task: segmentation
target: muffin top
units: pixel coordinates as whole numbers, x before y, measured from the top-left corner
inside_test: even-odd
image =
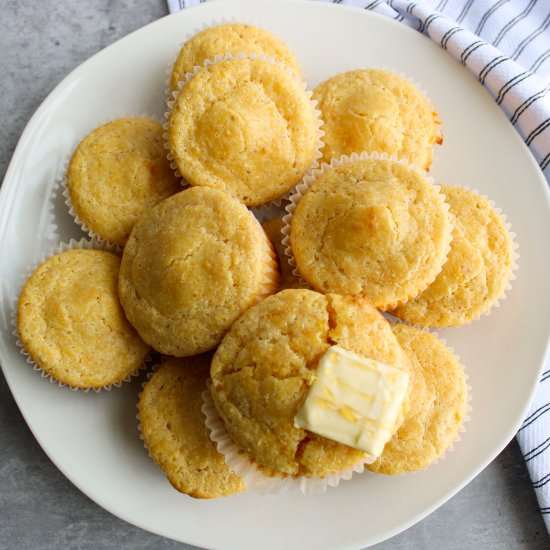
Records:
[[[267,31],[263,29],[249,25],[232,23],[208,28],[197,34],[184,43],[174,64],[170,79],[170,91],[178,90],[178,82],[183,81],[186,73],[192,73],[197,66],[202,67],[205,61],[213,60],[215,56],[229,54],[235,56],[241,53],[248,55],[255,54],[273,57],[277,62],[281,62],[291,69],[296,75],[300,75],[299,65],[294,55],[282,41]]]
[[[362,294],[375,307],[385,309],[414,297],[430,283],[440,271],[447,254],[452,228],[443,196],[423,175],[399,162],[367,159],[347,163],[333,169],[328,168],[313,183],[298,203],[291,221],[290,243],[298,268],[304,279],[320,292],[335,292],[345,294]]]
[[[322,114],[324,135],[323,160],[328,163],[331,158],[349,155],[354,152],[383,152],[396,156],[427,170],[431,167],[433,144],[441,141],[438,132],[439,118],[433,107],[418,89],[407,80],[390,72],[374,69],[368,70],[355,70],[337,75],[321,83],[313,92],[313,99],[318,101],[318,107]]]
[[[278,284],[278,269],[270,243],[259,223],[243,204],[220,191],[200,186],[182,191],[145,213],[136,225],[124,250],[119,281],[119,294],[126,315],[145,341],[162,353],[175,356],[188,356],[204,352],[215,347],[232,323],[249,307],[268,294],[275,291]]]
[[[276,199],[296,184],[313,162],[317,148],[317,123],[313,106],[301,83],[281,67],[268,61],[257,59],[230,59],[215,63],[199,71],[184,87],[174,103],[169,120],[168,145],[180,172],[191,185],[209,187],[225,191],[250,206],[256,206]]]
[[[135,223],[142,214],[169,196],[181,190],[180,182],[169,165],[164,147],[162,126],[152,120],[141,118],[124,118],[112,121],[94,130],[81,141],[71,159],[67,175],[67,186],[75,213],[85,226],[100,238],[114,244],[124,246]]]
[[[144,443],[153,459],[164,472],[172,485],[179,491],[196,498],[214,498],[234,494],[245,490],[244,482],[225,464],[223,456],[217,451],[215,444],[211,441],[202,410],[202,392],[206,390],[206,381],[209,375],[210,355],[202,355],[183,359],[172,358],[159,366],[145,386],[139,400],[139,415],[141,432]]]
[[[512,239],[502,218],[485,198],[474,192],[467,189],[448,186],[441,186],[454,221],[453,238],[447,261],[433,283],[413,301],[396,309],[393,313],[406,321],[424,326],[445,327],[462,325],[478,318],[492,307],[504,293],[512,275],[513,259]]]
[[[281,271],[281,281],[279,290],[283,290],[289,288],[307,288],[307,286],[297,277],[293,275],[293,268],[289,263],[289,259],[285,253],[285,247],[282,243],[283,236],[282,231],[284,223],[281,217],[279,217],[263,222],[262,227],[273,244],[279,260]]]
[[[392,329],[399,343],[409,358],[412,366],[410,384],[411,406],[401,426],[393,437],[386,445],[380,458],[372,464],[367,466],[371,471],[393,475],[424,469],[444,453],[456,439],[467,414],[468,390],[464,371],[457,358],[445,344],[434,335],[414,327],[403,325],[394,325]]]
[[[366,458],[362,452],[296,427],[293,420],[314,381],[317,363],[331,345],[336,344],[345,349],[401,368],[408,368],[408,361],[385,319],[362,298],[336,295],[323,295],[306,289],[288,289],[270,297],[247,311],[231,328],[215,353],[211,367],[211,391],[214,402],[235,444],[249,455],[264,471],[277,476],[324,476],[350,468]]]
[[[18,329],[21,342],[30,356],[44,372],[60,382],[74,388],[95,389],[119,382],[136,372],[146,359],[149,349],[126,319],[118,300],[117,285],[120,263],[120,257],[107,251],[74,249],[55,255],[39,266],[27,281],[20,295],[18,307]]]

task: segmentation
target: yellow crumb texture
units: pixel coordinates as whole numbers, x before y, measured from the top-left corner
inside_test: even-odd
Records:
[[[395,315],[409,322],[423,326],[442,327],[460,326],[478,318],[492,307],[504,293],[511,278],[513,263],[512,240],[503,220],[487,200],[476,193],[467,189],[442,185],[442,191],[446,196],[454,221],[453,238],[448,259],[434,282],[419,296],[413,301],[395,310]]]
[[[300,273],[317,291],[362,295],[374,306],[383,309],[403,303],[416,296],[434,280],[445,260],[451,236],[452,227],[442,193],[419,173],[400,163],[388,160],[359,160],[327,171],[317,179],[299,202],[291,222],[290,242]]]
[[[289,288],[308,288],[305,284],[301,282],[299,278],[293,275],[293,268],[289,263],[287,255],[285,253],[285,247],[282,243],[283,235],[281,231],[284,225],[282,218],[274,218],[274,219],[263,222],[262,226],[267,235],[274,246],[279,260],[281,271],[281,282],[279,290],[283,290]]]
[[[427,170],[431,166],[434,143],[441,141],[438,132],[439,118],[430,103],[414,85],[407,80],[390,72],[374,69],[356,70],[337,75],[320,84],[313,92],[313,99],[318,101],[318,107],[322,114],[324,137],[323,160],[328,163],[331,158],[362,151],[386,153],[394,155]]]
[[[272,476],[324,476],[350,468],[366,457],[363,452],[295,427],[294,418],[301,407],[315,378],[316,369],[320,359],[331,345],[336,344],[347,350],[399,367],[408,368],[408,361],[385,319],[362,298],[333,295],[323,295],[306,289],[288,289],[270,297],[247,311],[232,327],[215,353],[211,368],[212,385],[211,391],[214,402],[235,444]]]
[[[457,358],[445,344],[434,335],[414,327],[403,325],[394,325],[392,329],[399,343],[411,361],[410,382],[411,405],[403,423],[391,440],[387,443],[381,456],[377,461],[366,467],[375,472],[393,475],[424,469],[444,453],[456,439],[467,413],[467,386],[464,371]]]
[[[234,56],[240,53],[248,55],[253,54],[269,56],[291,68],[296,75],[300,74],[299,65],[294,55],[282,41],[265,30],[250,25],[240,24],[227,24],[208,28],[197,34],[187,41],[181,49],[173,67],[170,80],[170,91],[178,90],[178,82],[183,81],[186,73],[192,73],[196,66],[202,67],[205,61],[214,59],[215,55],[224,55],[228,53]]]
[[[200,71],[186,84],[176,100],[169,119],[168,144],[180,172],[191,185],[207,186],[225,191],[250,206],[260,205],[281,196],[297,183],[313,161],[317,146],[317,127],[313,106],[301,84],[284,69],[268,61],[248,59],[235,59],[218,62]]]
[[[135,223],[142,214],[169,196],[181,190],[181,184],[169,164],[164,147],[162,126],[152,120],[141,118],[125,118],[112,121],[96,129],[81,141],[71,159],[67,175],[67,184],[74,210],[82,222],[102,239],[124,246]]]
[[[217,450],[215,444],[211,441],[202,410],[202,392],[206,390],[206,381],[209,375],[210,355],[201,355],[190,358],[181,359],[171,358],[157,369],[145,386],[139,400],[139,415],[142,436],[146,447],[156,464],[163,470],[171,484],[179,491],[196,498],[213,498],[231,495],[245,490],[244,481],[225,464],[223,456]]]
[[[117,292],[120,258],[108,251],[75,249],[54,256],[39,266],[26,283],[21,293],[18,306],[18,329],[21,342],[33,360],[49,375],[60,382],[76,388],[99,388],[121,381],[138,370],[147,357],[149,349],[126,319],[119,302]]]
[[[124,250],[119,281],[119,295],[127,317],[145,341],[159,352],[175,356],[188,356],[207,351],[215,347],[234,321],[248,308],[267,295],[275,292],[279,282],[278,264],[272,246],[258,222],[242,203],[217,190],[202,187],[187,189],[167,199],[143,216],[135,227]]]

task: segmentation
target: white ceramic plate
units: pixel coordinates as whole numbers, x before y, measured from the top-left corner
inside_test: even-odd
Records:
[[[15,152],[0,194],[0,280],[2,287],[0,359],[8,382],[18,404],[39,443],[62,472],[89,497],[114,514],[145,529],[198,546],[247,549],[260,548],[355,548],[373,544],[404,530],[445,502],[489,463],[512,438],[524,416],[538,378],[548,344],[550,300],[546,279],[550,270],[550,254],[547,244],[550,227],[549,195],[542,174],[518,135],[476,79],[439,47],[416,32],[383,17],[365,11],[307,1],[263,2],[251,1],[209,3],[153,23],[107,48],[71,73],[44,102],[28,124]],[[513,290],[500,308],[472,325],[443,333],[466,364],[474,397],[472,418],[463,437],[452,453],[424,472],[395,478],[365,474],[319,496],[246,494],[213,501],[199,501],[177,493],[150,460],[139,439],[135,419],[135,404],[139,387],[137,381],[110,392],[84,394],[55,386],[32,370],[16,348],[9,321],[21,273],[55,242],[82,235],[67,214],[62,198],[53,193],[53,182],[63,174],[65,161],[81,137],[102,122],[125,114],[162,114],[165,70],[182,40],[200,28],[225,19],[256,23],[282,37],[300,58],[310,88],[337,72],[368,66],[386,67],[408,74],[426,89],[441,113],[445,142],[437,151],[432,173],[448,184],[467,184],[487,194],[507,213],[520,244],[520,269]],[[52,196],[59,235],[49,221],[49,206]]]

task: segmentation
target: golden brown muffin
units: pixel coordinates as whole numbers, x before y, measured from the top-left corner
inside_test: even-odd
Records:
[[[178,82],[183,81],[186,73],[192,73],[197,66],[202,67],[205,61],[212,60],[218,55],[224,55],[228,53],[235,56],[241,53],[248,55],[255,54],[273,57],[276,61],[281,62],[291,69],[296,75],[300,75],[299,65],[294,55],[282,41],[265,30],[250,25],[230,23],[206,29],[192,37],[182,47],[173,67],[170,79],[170,91],[178,90]]]
[[[276,290],[279,283],[278,266],[270,243],[259,223],[244,205],[223,192],[204,187],[185,190],[166,200],[143,216],[136,225],[124,250],[119,281],[119,295],[127,317],[145,341],[159,352],[180,357],[202,353],[215,347],[234,321],[248,308]]]
[[[403,325],[394,325],[393,331],[412,364],[410,384],[411,406],[403,423],[391,440],[387,443],[381,456],[377,461],[366,467],[375,472],[393,475],[424,469],[444,453],[456,439],[466,417],[467,411],[468,390],[464,371],[457,358],[445,344],[434,335],[414,327]]]
[[[141,118],[124,118],[112,121],[94,130],[81,141],[71,159],[67,175],[67,186],[74,212],[85,227],[100,238],[123,247],[135,223],[142,214],[166,198],[182,189],[180,181],[170,167],[164,147],[162,126],[152,120]]]
[[[281,217],[262,222],[263,228],[276,250],[281,268],[281,282],[279,290],[283,290],[289,288],[307,288],[307,286],[297,277],[293,275],[293,267],[289,264],[287,255],[285,253],[285,247],[282,243],[283,235],[281,231],[284,225]]]
[[[26,282],[19,299],[18,312],[18,330],[21,343],[30,356],[43,371],[54,379],[73,388],[96,389],[120,382],[136,372],[143,364],[149,352],[149,347],[141,340],[124,315],[118,299],[117,285],[120,263],[120,257],[107,251],[74,249],[55,255],[40,265]]]
[[[244,482],[225,464],[223,456],[217,451],[215,444],[211,441],[202,410],[202,393],[206,388],[206,381],[209,375],[210,355],[202,355],[184,359],[171,359],[159,366],[145,386],[139,400],[139,414],[141,434],[149,454],[166,475],[171,484],[179,491],[196,498],[214,498],[231,495],[245,490]]]
[[[407,304],[396,309],[393,313],[402,319],[421,326],[442,327],[458,326],[471,322],[490,310],[504,293],[512,276],[513,258],[513,242],[503,220],[487,200],[476,193],[467,189],[447,186],[441,186],[454,221],[453,237],[450,252],[441,272],[430,286],[419,296]]]
[[[329,347],[336,344],[345,349],[401,368],[408,368],[408,361],[385,319],[362,298],[336,295],[322,295],[313,291],[301,289],[288,289],[268,298],[247,311],[231,328],[216,351],[211,365],[212,397],[230,435],[237,446],[251,457],[264,471],[276,476],[324,476],[350,468],[365,458],[363,452],[295,427],[294,418],[301,406],[315,377],[316,365]]]
[[[434,143],[441,143],[438,130],[439,118],[433,107],[417,88],[407,80],[387,71],[370,69],[368,70],[355,70],[337,75],[321,83],[313,92],[313,99],[318,101],[318,107],[322,114],[324,135],[323,160],[328,163],[331,158],[349,155],[354,152],[382,152],[394,155],[427,170],[430,168]]]
[[[432,282],[441,269],[448,251],[452,228],[443,194],[420,173],[398,162],[368,159],[352,162],[327,170],[316,179],[298,203],[291,221],[290,244],[299,270],[304,279],[320,292],[335,292],[343,294],[361,294],[375,307],[386,309],[413,298]]]
[[[169,119],[168,144],[179,171],[191,185],[215,188],[226,192],[239,199],[249,206],[257,206],[280,197],[296,184],[314,160],[317,149],[317,123],[313,106],[301,83],[282,68],[265,60],[253,59],[231,59],[218,62],[201,70],[186,84],[174,103]]]

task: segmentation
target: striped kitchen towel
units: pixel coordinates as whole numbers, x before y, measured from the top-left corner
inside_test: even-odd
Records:
[[[550,0],[388,0],[319,0],[333,3],[350,5],[384,14],[418,30],[439,44],[477,76],[507,115],[530,149],[550,183]],[[517,435],[547,527],[550,532],[550,361],[548,361],[536,395],[527,417]],[[205,0],[167,0],[170,13],[201,3]]]

